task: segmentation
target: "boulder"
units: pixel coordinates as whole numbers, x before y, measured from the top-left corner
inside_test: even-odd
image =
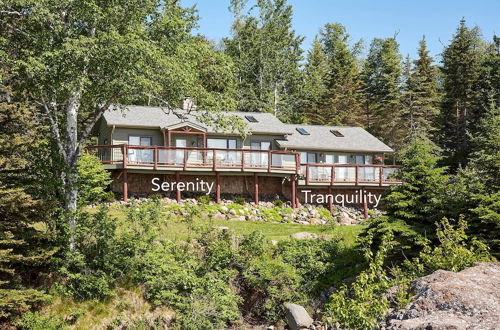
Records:
[[[313,323],[313,319],[309,315],[305,309],[305,308],[299,305],[295,304],[287,303],[285,305],[286,321],[290,330],[296,330],[300,329],[309,328]]]
[[[317,239],[319,236],[317,234],[308,232],[299,232],[292,234],[290,237],[294,239],[300,239],[298,240],[309,239]]]
[[[443,270],[439,270],[430,275],[418,279],[412,283],[412,289],[416,294],[405,308],[393,311],[389,314],[382,327],[389,329],[498,329],[500,322],[500,261],[490,263],[481,263],[457,273]]]
[[[214,229],[222,231],[228,231],[229,229],[229,227],[223,226],[217,226],[213,227]]]
[[[215,213],[212,217],[212,219],[217,220],[226,220],[226,216],[223,214],[219,212]]]
[[[233,217],[229,218],[229,221],[246,221],[246,217],[244,216],[235,216],[237,217]]]

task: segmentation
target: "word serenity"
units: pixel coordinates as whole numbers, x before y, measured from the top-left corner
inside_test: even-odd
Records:
[[[372,193],[365,190],[356,190],[352,193],[342,194],[315,194],[311,193],[311,190],[301,190],[305,195],[305,202],[312,204],[312,203],[323,204],[328,203],[330,200],[335,203],[340,205],[345,206],[345,204],[363,204],[366,200],[367,204],[374,204],[374,208],[378,206],[381,199],[381,195]]]
[[[198,178],[194,181],[182,182],[173,181],[169,182],[165,181],[160,184],[160,178],[153,178],[151,182],[153,186],[152,191],[157,192],[161,190],[165,192],[174,191],[184,191],[205,192],[207,196],[211,193],[214,185],[214,182],[210,183]]]

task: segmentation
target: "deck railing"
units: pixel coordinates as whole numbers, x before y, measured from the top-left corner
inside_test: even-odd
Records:
[[[401,182],[396,175],[400,167],[392,165],[369,165],[347,164],[306,164],[301,166],[301,171],[305,178],[306,184],[315,183],[346,184],[353,184],[357,185],[364,184],[378,184],[381,186],[385,184],[400,184]]]
[[[196,169],[206,169],[211,172],[221,169],[240,171],[263,170],[268,172],[277,171],[283,171],[293,174],[297,174],[304,179],[306,185],[317,183],[327,185],[352,184],[356,185],[367,184],[377,184],[381,186],[389,184],[401,184],[400,180],[394,177],[400,166],[384,165],[329,164],[308,164],[300,165],[300,153],[269,150],[237,149],[186,148],[155,146],[139,146],[122,144],[124,145],[102,145],[88,146],[87,150],[99,157],[103,164],[112,164],[121,165],[122,168],[147,167],[154,169],[182,168],[183,170]]]
[[[183,169],[204,168],[213,170],[220,169],[231,169],[240,170],[251,169],[272,171],[275,170],[282,170],[289,171],[296,175],[300,170],[299,165],[299,154],[294,152],[275,151],[267,150],[235,149],[187,148],[152,146],[118,145],[98,145],[94,146],[88,146],[87,149],[97,155],[103,164],[119,164],[124,168],[139,167],[139,166],[157,169],[173,167],[182,167]]]

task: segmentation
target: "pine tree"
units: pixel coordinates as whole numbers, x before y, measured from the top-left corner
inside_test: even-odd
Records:
[[[340,124],[354,125],[358,123],[358,116],[361,111],[360,76],[357,55],[361,44],[350,45],[350,36],[346,31],[345,27],[338,23],[334,24],[328,23],[320,31],[318,40],[321,46],[321,50],[325,57],[324,61],[327,67],[327,71],[322,84],[323,88],[321,96],[315,105],[313,105],[313,109],[317,109],[317,115],[307,118],[310,123],[317,124],[342,125]]]
[[[48,259],[55,251],[50,245],[50,230],[41,231],[35,228],[46,223],[48,209],[46,203],[32,196],[31,192],[37,189],[34,178],[29,174],[29,159],[27,155],[43,136],[42,130],[36,129],[31,109],[20,103],[13,102],[11,90],[6,83],[9,79],[2,67],[0,74],[0,319],[7,319],[13,315],[25,311],[32,305],[37,304],[45,300],[47,296],[39,291],[29,288],[37,273],[47,265]]]
[[[463,18],[450,43],[444,50],[442,64],[443,82],[443,101],[441,106],[440,121],[439,143],[450,166],[456,168],[465,165],[470,149],[470,141],[468,135],[477,132],[477,125],[484,111],[481,106],[481,95],[479,87],[479,83],[484,54],[478,27],[468,28]]]
[[[313,40],[312,48],[308,51],[307,62],[305,68],[305,73],[304,100],[305,98],[304,107],[305,121],[308,123],[315,123],[322,122],[324,119],[322,112],[322,103],[327,91],[327,87],[326,85],[329,68],[323,46],[317,37]]]
[[[302,100],[303,73],[301,69],[302,54],[301,45],[303,38],[296,35],[292,27],[292,7],[286,3],[286,0],[258,0],[252,9],[257,9],[257,15],[253,17],[251,13],[244,15],[242,11],[247,1],[243,0],[232,0],[231,9],[235,16],[235,20],[233,24],[233,37],[224,41],[226,52],[232,57],[236,67],[238,84],[237,89],[238,109],[242,111],[253,111],[272,112],[285,121],[296,120],[299,115],[297,111]]]
[[[365,125],[371,133],[380,138],[391,147],[398,149],[401,143],[401,112],[402,107],[401,103],[402,93],[402,59],[399,53],[399,46],[395,38],[379,39],[377,38],[372,41],[368,55],[364,64],[362,76],[363,77],[365,100]]]
[[[405,88],[403,98],[402,122],[404,133],[406,138],[411,140],[416,136],[422,137],[430,141],[433,134],[436,118],[439,112],[438,74],[437,67],[432,65],[433,59],[429,55],[424,37],[420,42],[420,46],[418,52],[419,58],[413,62],[412,66],[408,60],[406,71]]]

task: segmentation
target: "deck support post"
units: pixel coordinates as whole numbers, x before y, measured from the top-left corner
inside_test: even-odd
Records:
[[[332,186],[329,186],[328,189],[328,196],[329,194],[328,200],[328,204],[330,213],[333,217],[334,210],[333,209],[333,199]]]
[[[295,175],[291,175],[290,177],[291,183],[291,205],[293,209],[297,208],[296,199],[296,179]]]
[[[221,200],[220,199],[220,194],[221,190],[220,183],[220,174],[221,173],[217,172],[215,174],[215,178],[216,192],[215,190],[216,196],[216,203],[220,204]]]
[[[128,202],[128,173],[126,169],[124,169],[122,174],[123,190],[123,200],[124,202]]]
[[[259,205],[259,188],[258,177],[257,173],[254,173],[254,196],[255,204],[258,205]]]
[[[181,199],[181,192],[177,187],[176,192],[176,199],[177,203],[180,203]],[[180,182],[180,176],[179,172],[175,172],[176,181],[177,183]]]
[[[362,188],[363,203],[364,215],[364,219],[367,220],[368,218],[368,207],[367,202],[366,193],[364,188]]]

